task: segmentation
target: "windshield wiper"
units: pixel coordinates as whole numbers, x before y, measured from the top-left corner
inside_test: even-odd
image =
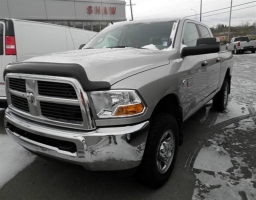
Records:
[[[114,46],[112,47],[105,47],[108,48],[130,48],[128,47],[133,48],[135,47],[127,46]]]
[[[146,49],[148,48],[139,47],[125,46],[114,46],[112,47],[105,47],[108,48],[131,48],[142,49]]]

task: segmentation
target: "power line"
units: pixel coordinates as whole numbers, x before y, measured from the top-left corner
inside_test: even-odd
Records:
[[[215,12],[221,10],[228,9],[231,7],[226,7],[228,8],[224,8],[213,10],[215,11],[210,11],[202,13],[203,14],[210,13],[211,12]],[[246,2],[248,3],[239,4],[232,7],[234,7],[241,6],[246,4],[255,3],[256,1],[252,1],[250,2]],[[150,15],[151,16],[159,16],[167,14],[168,13],[160,13],[162,14]],[[186,16],[188,17],[195,16],[193,15],[189,15],[191,16]],[[178,10],[180,11],[175,11],[178,12],[183,10]],[[186,8],[185,10],[187,10]],[[198,13],[197,15],[199,15]]]
[[[221,9],[212,10],[212,11],[205,12],[201,14],[211,13],[211,12],[215,12],[220,10],[230,9],[231,7],[221,8]],[[242,6],[242,5],[250,4],[250,3],[255,3],[256,1],[248,2],[247,3],[240,4],[233,6],[232,7]],[[194,16],[194,15],[191,15],[191,16]],[[189,17],[190,17],[190,16]]]
[[[254,7],[256,7],[256,5],[254,6],[250,6],[238,9],[234,10],[232,10],[232,12],[246,9]],[[230,11],[226,11],[224,12],[218,13],[210,15],[203,16],[206,17],[222,14],[231,12]]]
[[[165,9],[171,7],[172,7],[183,4],[194,1],[195,0],[189,0],[191,1],[187,1],[182,3],[175,4],[170,6],[166,6],[163,8],[156,9],[147,11],[148,12],[152,12],[153,10],[153,12]],[[172,10],[168,11],[168,13],[170,12],[175,13],[173,12],[178,12],[186,10],[190,10],[191,8],[192,7],[188,8],[187,8],[179,10],[171,11]],[[215,1],[206,3],[203,3],[203,6],[206,5],[219,1],[220,0]],[[198,6],[193,7],[193,8],[200,7],[200,5]],[[141,16],[142,15],[137,15],[137,17]],[[155,14],[158,15],[160,14]],[[153,16],[155,16],[154,14]]]

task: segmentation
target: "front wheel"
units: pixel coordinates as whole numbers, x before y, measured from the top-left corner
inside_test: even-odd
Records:
[[[226,108],[228,103],[229,87],[229,83],[226,78],[225,80],[224,78],[224,81],[220,91],[214,96],[213,101],[213,108],[218,111],[224,111]]]
[[[251,50],[251,53],[255,53],[255,50]]]
[[[177,122],[173,116],[167,113],[162,112],[156,115],[151,121],[147,142],[143,158],[137,174],[138,178],[144,183],[149,186],[153,188],[159,188],[167,181],[171,174],[175,164],[179,143],[178,139],[179,131]]]

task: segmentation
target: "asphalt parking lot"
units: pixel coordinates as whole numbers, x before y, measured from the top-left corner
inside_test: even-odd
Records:
[[[146,187],[135,181],[133,177],[124,177],[118,174],[112,173],[93,173],[73,168],[57,163],[48,161],[32,155],[19,147],[8,138],[4,131],[3,122],[4,110],[0,110],[0,138],[4,138],[7,142],[5,151],[1,152],[0,158],[0,176],[4,177],[5,181],[0,189],[0,200],[37,200],[46,199],[50,200],[93,199],[175,199],[179,200],[202,199],[223,199],[227,200],[240,199],[245,200],[256,199],[256,120],[255,112],[256,108],[256,65],[255,67],[256,54],[245,53],[234,56],[234,64],[231,91],[228,107],[226,111],[222,113],[218,113],[211,109],[211,102],[186,121],[184,131],[184,142],[179,150],[177,162],[171,178],[163,187],[158,190],[154,190]],[[19,154],[10,161],[9,166],[4,168],[3,160],[10,160],[9,157],[18,152]],[[18,159],[18,164],[22,168],[15,168]],[[10,176],[4,176],[10,171]],[[0,147],[5,145],[0,142]],[[7,172],[1,172],[7,169]]]

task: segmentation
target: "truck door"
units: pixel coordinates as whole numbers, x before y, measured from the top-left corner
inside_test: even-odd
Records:
[[[183,113],[185,118],[189,117],[196,110],[200,107],[205,97],[206,93],[207,83],[208,83],[207,78],[207,69],[204,65],[204,61],[206,61],[206,55],[202,54],[203,55],[188,56],[184,57],[182,64],[181,69],[183,69],[183,80],[182,81],[183,87],[186,87],[186,98],[184,102],[182,102],[184,108],[184,113]],[[188,21],[185,25],[182,38],[181,45],[181,51],[184,46],[196,46],[197,40],[200,36],[198,30],[195,23]]]
[[[220,72],[220,63],[219,52],[217,53],[206,54],[207,61],[207,65],[205,67],[207,72],[207,76],[208,84],[205,95],[205,99],[206,98],[217,90],[218,82],[219,84]],[[210,31],[204,26],[202,25],[198,25],[199,30],[202,38],[211,37]]]
[[[4,44],[5,32],[4,28],[5,30],[5,25],[4,23],[0,21],[0,97],[3,96],[5,96],[4,87],[3,72],[5,66],[4,65]]]

